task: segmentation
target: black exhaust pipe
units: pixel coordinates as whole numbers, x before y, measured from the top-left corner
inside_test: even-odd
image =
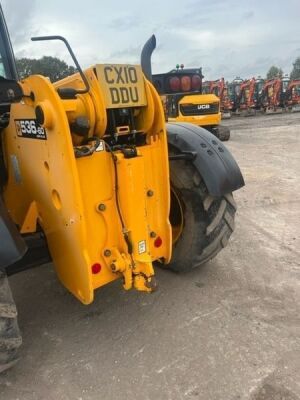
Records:
[[[152,76],[151,57],[153,52],[156,47],[156,38],[154,34],[147,40],[147,41],[143,47],[141,54],[141,64],[143,72],[146,77],[149,81],[152,81]]]

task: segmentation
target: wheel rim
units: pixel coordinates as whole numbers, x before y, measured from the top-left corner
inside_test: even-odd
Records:
[[[171,200],[170,215],[169,217],[172,228],[172,236],[173,244],[177,242],[183,232],[184,222],[183,204],[179,196],[176,192],[176,191],[172,186],[171,189]]]

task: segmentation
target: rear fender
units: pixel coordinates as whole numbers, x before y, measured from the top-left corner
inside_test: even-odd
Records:
[[[185,154],[190,153],[192,156],[192,162],[202,177],[210,194],[215,197],[220,197],[226,194],[234,191],[244,186],[244,180],[239,167],[231,154],[220,140],[208,131],[195,125],[186,123],[167,123],[168,144],[176,148],[181,153]]]

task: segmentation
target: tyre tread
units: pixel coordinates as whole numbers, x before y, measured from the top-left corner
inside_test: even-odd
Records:
[[[231,193],[226,194],[220,198],[215,198],[209,194],[204,182],[200,178],[201,184],[197,185],[193,184],[195,172],[195,168],[191,162],[182,162],[178,164],[176,169],[176,163],[172,163],[171,178],[172,184],[177,183],[174,188],[180,192],[182,197],[188,204],[184,207],[188,210],[185,216],[189,221],[185,220],[186,230],[182,232],[185,237],[179,246],[175,243],[172,261],[167,267],[177,272],[186,272],[199,266],[207,262],[216,256],[226,246],[235,227],[234,217],[237,207],[235,202]],[[180,179],[176,179],[177,171]],[[176,176],[173,183],[172,176]]]

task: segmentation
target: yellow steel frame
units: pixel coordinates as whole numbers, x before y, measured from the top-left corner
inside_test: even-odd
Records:
[[[160,99],[152,85],[142,77],[138,83],[138,89],[145,93],[146,103],[134,108],[136,128],[146,134],[146,144],[137,148],[137,157],[127,159],[120,150],[112,154],[105,149],[105,135],[107,123],[106,103],[104,85],[97,75],[97,67],[92,67],[85,71],[91,88],[88,94],[76,95],[76,99],[62,100],[55,89],[59,87],[83,88],[78,74],[52,85],[45,77],[31,76],[21,83],[26,96],[21,103],[12,105],[9,125],[4,132],[4,149],[9,178],[3,194],[6,205],[13,219],[23,233],[35,232],[38,225],[43,228],[59,280],[82,302],[87,304],[93,301],[95,289],[122,276],[125,289],[135,288],[147,291],[153,290],[153,260],[169,261],[171,256],[172,236],[169,220],[170,192],[167,142],[163,110]],[[77,116],[87,116],[90,123],[89,136],[95,136],[101,139],[99,150],[87,157],[75,158],[73,146],[80,146],[82,139],[71,131],[71,124]],[[44,120],[43,126],[47,135],[47,141],[20,136],[16,128],[16,119],[36,119],[36,106],[43,110]],[[101,264],[101,272],[93,273],[95,264]],[[160,246],[155,247],[155,241],[158,236],[162,239]],[[129,238],[132,248],[130,253],[125,237]],[[118,177],[118,191],[116,192],[116,172]],[[121,223],[120,213],[124,221],[124,227]]]

